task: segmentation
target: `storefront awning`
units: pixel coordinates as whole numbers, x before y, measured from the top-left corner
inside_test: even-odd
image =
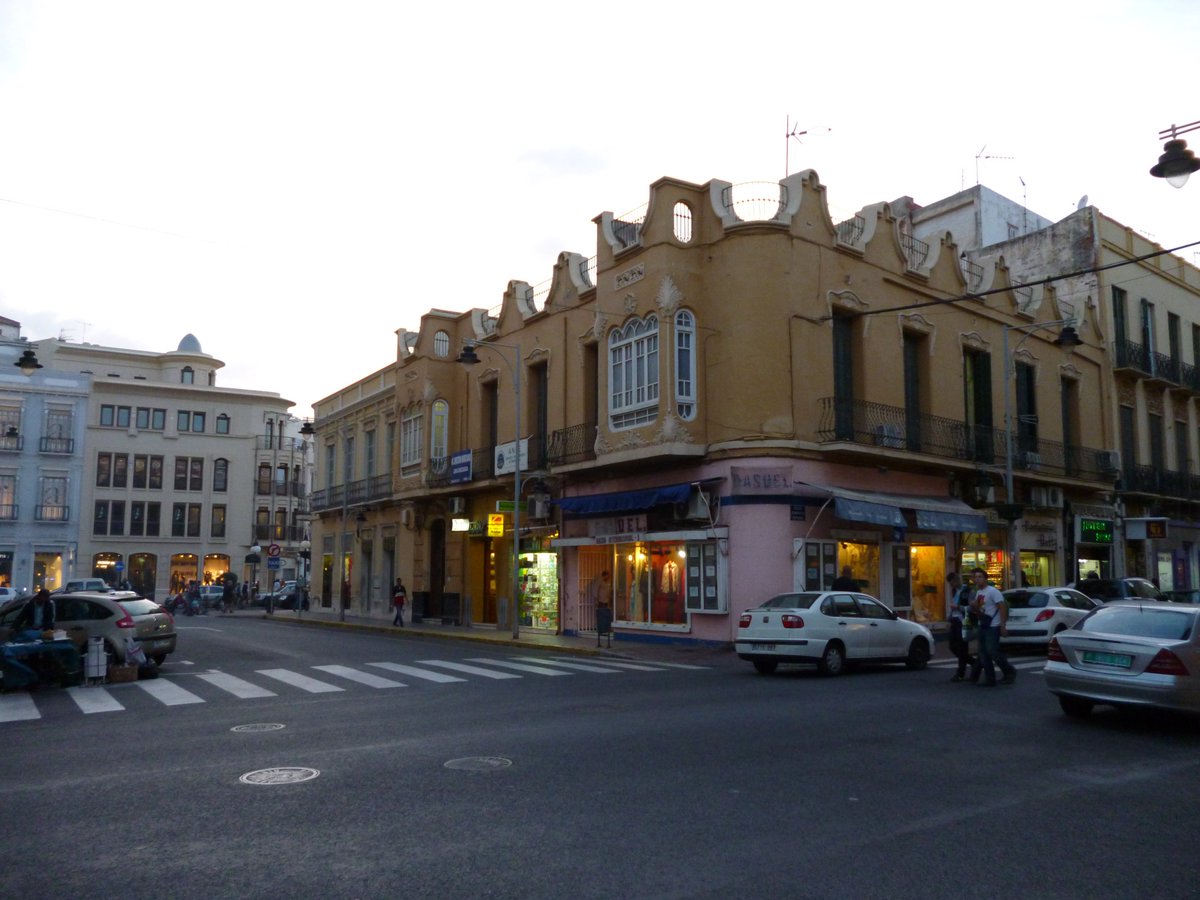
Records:
[[[686,502],[692,490],[693,482],[677,484],[637,490],[559,498],[555,502],[567,513],[583,515],[599,515],[646,510],[662,504]]]
[[[907,495],[849,489],[840,487],[814,484],[809,486],[833,495],[836,515],[845,520],[900,527],[907,525],[902,511],[915,512],[916,527],[922,530],[982,533],[988,530],[986,517],[962,501],[952,497],[939,497],[923,495]]]

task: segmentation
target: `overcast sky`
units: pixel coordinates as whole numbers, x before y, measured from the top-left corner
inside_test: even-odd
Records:
[[[1160,129],[1200,119],[1200,4],[1190,0],[954,2],[738,3],[386,2],[279,0],[0,0],[0,314],[19,321],[30,340],[57,337],[152,351],[172,351],[187,332],[224,363],[218,385],[279,391],[305,416],[314,401],[392,361],[397,327],[416,328],[423,311],[496,306],[510,279],[542,283],[562,250],[595,255],[595,215],[642,206],[650,183],[667,175],[690,181],[778,181],[789,170],[816,169],[838,218],[873,202],[909,195],[925,205],[979,181],[1054,221],[1072,213],[1081,197],[1169,248],[1200,240],[1200,176],[1178,191],[1147,174],[1161,150]],[[788,122],[808,135],[787,141]]]

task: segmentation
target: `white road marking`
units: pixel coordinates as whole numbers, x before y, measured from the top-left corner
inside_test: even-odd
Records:
[[[241,699],[249,699],[271,697],[277,696],[274,692],[229,674],[218,672],[209,672],[205,673],[195,673],[197,677]]]
[[[603,664],[621,669],[641,671],[652,671],[656,672],[663,671],[663,669],[654,665],[616,661],[605,660]]]
[[[343,688],[285,669],[270,669],[266,670],[257,670],[259,674],[269,677],[311,693],[342,692]]]
[[[466,682],[466,679],[438,672],[431,671],[396,663],[386,662],[373,662],[368,665],[393,671],[413,677],[439,683]]]
[[[531,665],[523,663],[485,658],[474,658],[467,661],[513,669],[534,674],[549,676],[570,676],[571,672],[557,670],[543,666]]]
[[[384,688],[407,687],[403,683],[364,672],[346,666],[336,665],[320,665],[312,668],[375,688]]]
[[[602,674],[621,674],[620,670],[615,668],[607,668],[597,664],[550,660],[541,657],[527,656],[519,656],[512,659],[534,662],[547,666],[558,666],[574,670]]]
[[[83,713],[88,714],[121,711],[125,709],[108,691],[100,687],[69,687],[66,691]]]
[[[167,706],[185,705],[205,702],[202,698],[174,683],[164,679],[156,679],[136,682],[137,686],[147,693]]]
[[[0,695],[0,722],[30,720],[42,718],[31,696],[26,693],[16,694]]]
[[[507,672],[499,672],[459,663],[435,660],[419,660],[420,665],[430,665],[498,680],[505,679],[521,678],[522,676]]]

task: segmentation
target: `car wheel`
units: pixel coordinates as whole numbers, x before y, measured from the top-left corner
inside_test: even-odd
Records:
[[[930,653],[928,645],[926,641],[920,638],[916,638],[911,643],[905,663],[907,669],[912,670],[921,670],[925,668],[930,658]]]
[[[818,669],[823,675],[832,676],[840,675],[845,667],[845,652],[841,644],[832,640],[826,647],[817,664]]]
[[[151,658],[157,666],[162,666],[165,662],[168,654],[155,654],[151,656]]]
[[[755,660],[753,663],[755,670],[759,673],[765,675],[770,675],[774,673],[778,666],[778,662],[773,660]]]
[[[1095,704],[1091,701],[1080,697],[1063,695],[1058,698],[1062,711],[1067,715],[1076,718],[1085,718],[1091,714]]]

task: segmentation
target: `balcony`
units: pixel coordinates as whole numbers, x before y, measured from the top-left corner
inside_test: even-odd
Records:
[[[1144,345],[1128,341],[1115,341],[1113,345],[1113,368],[1118,371],[1124,370],[1133,372],[1141,377],[1177,385],[1186,385],[1184,379],[1184,365],[1182,361],[1154,351]],[[1191,376],[1195,378],[1194,369]]]
[[[597,423],[593,421],[553,431],[547,446],[547,461],[550,467],[595,459],[595,446]]]
[[[21,452],[23,448],[23,436],[16,434],[10,435],[0,435],[0,453],[7,452]]]
[[[0,504],[0,521],[7,521],[16,520],[18,517],[19,508],[17,504]]]
[[[71,455],[74,451],[74,438],[48,437],[43,437],[39,439],[39,452],[43,454],[62,455]]]
[[[290,526],[255,524],[252,528],[255,542],[260,544],[264,543],[295,544],[305,539],[305,528],[298,526]]]
[[[305,450],[306,443],[303,439],[281,435],[260,436],[256,437],[256,446],[258,450],[277,450],[293,452],[301,452]]]
[[[57,505],[37,505],[35,508],[35,520],[47,522],[55,521],[64,522],[69,521],[70,517],[70,513],[69,506]]]
[[[255,493],[259,496],[270,496],[303,498],[306,494],[305,485],[300,482],[277,483],[271,480],[255,479]]]
[[[908,270],[915,271],[925,265],[930,249],[929,244],[910,234],[900,233],[901,245]]]
[[[838,401],[833,398],[823,398],[818,438],[824,442],[841,442],[873,446],[884,450],[909,452],[992,465],[1004,465],[1007,457],[1007,437],[1004,429],[908,411],[903,408],[865,401]],[[1013,468],[1020,471],[1042,472],[1099,480],[1111,480],[1104,464],[1106,452],[1053,441],[1041,440],[1014,433]]]
[[[1200,500],[1200,477],[1186,472],[1166,470],[1158,466],[1133,465],[1124,467],[1122,474],[1122,489],[1126,493],[1153,494],[1191,500]]]
[[[312,492],[310,500],[311,511],[316,512],[334,509],[343,506],[352,506],[389,498],[392,494],[392,477],[390,473],[351,482],[347,485],[338,485]]]

